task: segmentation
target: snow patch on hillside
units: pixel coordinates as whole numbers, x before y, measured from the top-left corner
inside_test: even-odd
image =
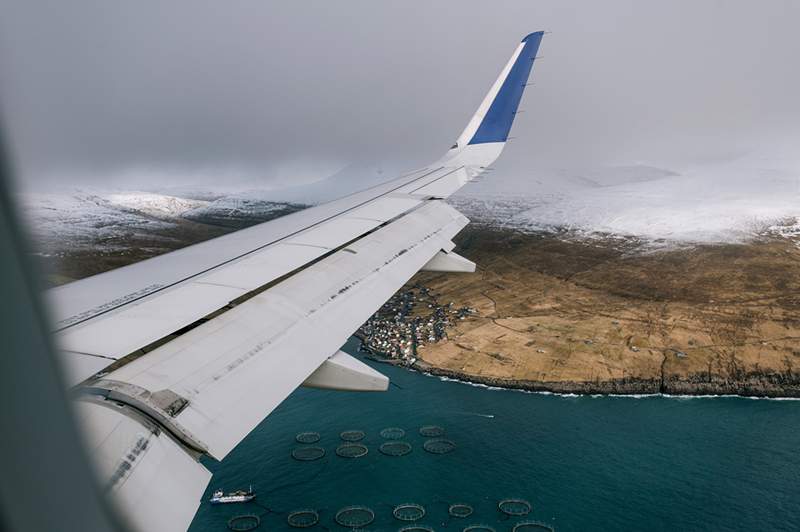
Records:
[[[282,211],[286,208],[286,203],[273,201],[262,191],[253,191],[248,193],[226,196],[181,214],[185,218],[195,220],[207,218],[220,218],[224,217],[235,218],[260,217],[268,216],[270,213]]]
[[[303,206],[263,200],[257,193],[241,193],[218,198],[212,201],[142,191],[71,190],[67,190],[44,193],[29,193],[21,195],[22,213],[42,253],[58,253],[69,250],[101,248],[105,250],[123,249],[130,238],[135,236],[147,239],[159,239],[157,232],[191,222],[239,227],[276,217],[299,209]]]
[[[532,231],[559,231],[583,237],[626,236],[668,244],[741,242],[770,231],[775,235],[781,221],[800,217],[800,171],[738,164],[704,166],[681,173],[647,171],[643,178],[630,169],[615,177],[612,170],[591,175],[582,174],[567,176],[556,174],[547,178],[531,179],[525,195],[480,195],[480,190],[472,189],[450,199],[458,209],[477,222]]]
[[[135,211],[121,207],[111,202],[105,197],[93,192],[76,191],[69,193],[33,193],[23,195],[21,212],[36,240],[43,249],[93,247],[99,242],[105,242],[108,247],[113,247],[114,241],[136,232],[147,232],[158,228],[168,226],[168,222],[145,216]]]
[[[104,198],[111,206],[126,210],[132,211],[157,218],[168,219],[173,219],[180,216],[189,211],[207,206],[211,202],[194,199],[188,199],[166,195],[147,192],[122,192],[109,194]]]

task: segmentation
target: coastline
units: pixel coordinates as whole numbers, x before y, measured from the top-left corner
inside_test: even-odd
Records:
[[[754,375],[744,381],[726,382],[708,382],[683,380],[674,378],[663,381],[659,379],[622,379],[610,381],[564,381],[558,382],[536,381],[521,379],[509,379],[466,373],[435,366],[419,358],[410,364],[402,360],[388,357],[373,351],[364,344],[363,338],[356,334],[359,341],[359,349],[367,359],[379,363],[403,368],[431,376],[444,378],[467,384],[500,389],[570,396],[594,396],[639,397],[646,396],[687,397],[735,397],[757,399],[792,400],[800,400],[800,382],[778,375]]]
[[[549,393],[562,395],[611,396],[660,396],[683,397],[731,397],[781,399],[800,399],[800,383],[793,383],[785,386],[778,383],[764,382],[763,380],[725,383],[705,382],[693,382],[678,380],[667,381],[663,383],[658,379],[630,379],[611,381],[581,382],[580,381],[548,382],[501,378],[477,375],[440,368],[418,359],[413,364],[404,367],[437,377],[442,377],[470,384],[510,390],[517,390],[538,393]]]
[[[424,287],[443,305],[472,308],[475,312],[447,324],[445,341],[427,342],[414,353],[414,369],[433,375],[494,387],[555,394],[608,395],[731,396],[800,399],[800,298],[793,296],[800,288],[800,250],[791,239],[766,239],[733,245],[696,246],[684,249],[644,253],[616,250],[612,242],[585,244],[543,234],[527,234],[482,226],[469,227],[456,240],[457,250],[480,266],[470,275],[421,273],[409,283]]]

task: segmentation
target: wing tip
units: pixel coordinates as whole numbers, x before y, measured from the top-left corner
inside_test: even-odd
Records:
[[[524,37],[521,41],[523,43],[527,42],[529,40],[534,38],[538,38],[541,39],[545,32],[542,30],[541,30],[534,32],[530,33]]]

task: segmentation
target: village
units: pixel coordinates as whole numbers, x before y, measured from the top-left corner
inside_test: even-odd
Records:
[[[396,293],[374,314],[359,329],[356,334],[363,342],[362,348],[371,354],[401,364],[411,364],[416,360],[418,348],[428,343],[435,343],[447,338],[447,327],[455,320],[462,320],[476,311],[468,307],[455,308],[453,303],[440,304],[436,296],[426,287],[416,284],[409,287],[405,287]]]

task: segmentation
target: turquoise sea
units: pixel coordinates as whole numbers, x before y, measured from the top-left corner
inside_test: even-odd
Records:
[[[209,463],[214,475],[204,499],[217,487],[228,491],[253,485],[258,503],[213,506],[203,501],[191,527],[192,532],[225,531],[229,517],[248,513],[261,515],[260,530],[288,530],[287,513],[300,508],[315,508],[321,519],[312,530],[347,530],[333,520],[338,510],[351,504],[372,508],[376,518],[367,530],[397,530],[407,524],[392,517],[393,506],[410,501],[425,506],[426,514],[419,522],[437,530],[461,531],[470,524],[486,524],[500,532],[523,520],[540,520],[560,531],[729,531],[800,530],[800,402],[738,398],[598,397],[545,395],[493,389],[440,379],[385,365],[374,365],[394,382],[387,393],[362,394],[298,389],[221,463]],[[297,432],[318,431],[326,455],[318,461],[301,462],[291,458]],[[420,426],[440,424],[457,447],[450,454],[434,455],[423,450]],[[381,428],[402,427],[413,451],[397,458],[379,453]],[[360,458],[342,458],[335,454],[342,430],[364,430],[368,454]],[[511,518],[498,511],[497,502],[508,497],[529,500],[534,510],[525,518]],[[474,514],[465,520],[448,516],[449,503],[464,502],[474,507]],[[346,349],[355,354],[358,343],[352,339]]]

